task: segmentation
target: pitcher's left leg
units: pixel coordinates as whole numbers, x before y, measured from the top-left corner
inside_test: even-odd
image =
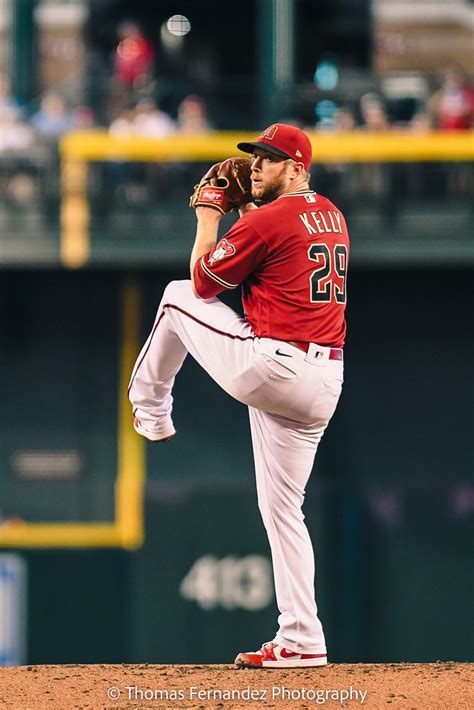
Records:
[[[277,604],[280,611],[279,630],[275,639],[276,643],[293,652],[308,654],[326,654],[326,646],[322,626],[317,614],[314,585],[315,570],[313,549],[302,511],[305,487],[311,472],[317,447],[325,428],[307,426],[253,408],[249,409],[256,474],[258,501],[271,549]]]
[[[172,393],[174,382],[188,352],[225,391],[241,401],[246,401],[246,387],[256,389],[263,378],[253,367],[254,356],[253,345],[255,337],[250,325],[229,307],[217,299],[199,299],[193,294],[191,280],[169,282],[164,291],[152,330],[138,358],[133,371],[129,388],[129,396],[136,419],[135,427],[138,432],[155,441],[162,440],[175,432],[172,418],[173,397]]]

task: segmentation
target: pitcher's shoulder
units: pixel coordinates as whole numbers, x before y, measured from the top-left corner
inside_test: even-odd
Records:
[[[247,223],[250,226],[259,231],[259,227],[268,223],[278,212],[283,211],[281,207],[277,205],[278,200],[271,201],[273,202],[263,204],[256,209],[246,212],[241,219]]]

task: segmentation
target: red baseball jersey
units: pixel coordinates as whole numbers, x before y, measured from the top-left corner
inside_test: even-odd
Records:
[[[349,251],[349,238],[343,214],[328,199],[312,191],[283,195],[257,210],[250,211],[237,221],[211,251],[196,262],[194,273],[195,290],[203,298],[210,298],[225,290],[242,285],[242,299],[246,317],[258,337],[267,337],[287,341],[300,341],[335,347],[343,347],[346,333],[345,313],[347,294],[346,286]]]

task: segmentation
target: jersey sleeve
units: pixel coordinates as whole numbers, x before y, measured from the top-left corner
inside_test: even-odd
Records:
[[[242,217],[224,236],[211,251],[203,256],[196,262],[193,273],[195,290],[201,298],[210,298],[227,289],[234,289],[240,284],[252,273],[257,270],[267,254],[267,245],[259,234]]]

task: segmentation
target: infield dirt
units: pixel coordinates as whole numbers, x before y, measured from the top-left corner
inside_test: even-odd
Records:
[[[474,706],[474,663],[437,662],[429,664],[329,664],[323,668],[288,670],[254,670],[236,671],[228,665],[66,665],[28,666],[0,669],[0,705],[9,708],[51,708],[55,710],[87,708],[97,709],[132,708],[154,709],[159,708],[222,708],[234,710],[248,710],[255,708],[301,708],[334,707],[402,710],[471,710]]]

